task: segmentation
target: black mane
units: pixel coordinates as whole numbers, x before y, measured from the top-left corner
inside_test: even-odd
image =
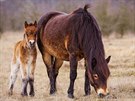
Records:
[[[78,9],[73,12],[73,16],[74,15],[71,19],[71,23],[72,22],[70,26],[75,30],[72,30],[73,34],[73,41],[72,39],[73,46],[75,46],[80,49],[83,50],[83,51],[85,58],[89,58],[91,49],[92,51],[92,59],[95,58],[97,62],[96,68],[95,68],[97,72],[97,73],[101,73],[99,75],[103,77],[101,78],[105,78],[108,77],[110,73],[108,67],[107,68],[107,63],[105,59],[105,55],[104,48],[102,40],[102,35],[99,27],[96,20],[95,19],[86,9],[87,8],[85,7],[84,7],[85,9],[81,8]]]

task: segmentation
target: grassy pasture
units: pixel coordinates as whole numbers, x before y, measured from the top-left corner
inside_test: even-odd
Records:
[[[46,68],[42,60],[41,54],[40,53],[38,49],[38,53],[37,64],[35,74],[35,97],[23,97],[20,95],[21,89],[21,78],[20,71],[19,71],[17,80],[15,84],[14,92],[13,96],[8,96],[7,91],[8,91],[8,87],[10,70],[10,64],[12,56],[13,48],[16,42],[22,39],[23,37],[23,32],[6,32],[1,36],[0,41],[0,101],[102,101],[106,100],[110,101],[135,101],[135,36],[125,36],[121,39],[112,37],[113,38],[103,38],[104,45],[106,53],[106,58],[109,54],[110,55],[112,56],[111,60],[109,64],[111,75],[108,81],[108,86],[110,93],[110,95],[102,99],[97,97],[97,96],[93,88],[92,87],[91,95],[86,97],[82,96],[84,95],[84,73],[83,60],[80,61],[78,67],[78,74],[77,78],[75,82],[75,90],[74,95],[75,93],[75,99],[70,100],[67,96],[67,91],[69,84],[69,64],[68,62],[64,62],[59,72],[59,75],[57,79],[57,92],[54,96],[50,96],[49,93],[49,80],[46,72]]]

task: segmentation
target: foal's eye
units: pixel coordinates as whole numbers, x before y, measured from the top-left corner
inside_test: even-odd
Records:
[[[26,36],[28,36],[28,33],[25,33]]]
[[[36,37],[36,33],[34,33],[35,38]]]
[[[94,79],[97,80],[98,79],[98,75],[97,74],[93,74]]]

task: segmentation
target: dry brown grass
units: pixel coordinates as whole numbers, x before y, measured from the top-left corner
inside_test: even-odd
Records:
[[[111,61],[109,64],[111,75],[108,82],[108,86],[110,91],[110,95],[107,97],[102,99],[98,98],[95,92],[92,87],[92,92],[90,96],[84,97],[84,75],[83,60],[79,62],[78,73],[78,75],[75,84],[75,99],[72,100],[67,97],[67,91],[69,83],[69,63],[65,62],[61,68],[60,71],[57,81],[57,92],[54,96],[50,96],[49,93],[49,81],[47,76],[46,69],[43,63],[41,56],[41,55],[38,51],[37,65],[35,75],[35,93],[36,93],[35,97],[21,97],[20,93],[21,89],[21,80],[20,71],[17,80],[15,84],[14,92],[13,96],[8,96],[7,92],[8,88],[10,69],[10,61],[11,61],[14,44],[18,41],[22,39],[24,33],[20,32],[7,32],[2,35],[2,36],[0,40],[0,101],[101,101],[106,100],[111,101],[109,100],[120,101],[135,101],[135,38],[134,36],[130,37],[127,36],[122,39],[110,38],[104,38],[104,42],[106,53],[107,55],[111,55],[112,57]]]

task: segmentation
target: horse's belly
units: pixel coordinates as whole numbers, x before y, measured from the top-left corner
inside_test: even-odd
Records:
[[[64,60],[68,61],[69,59],[69,55],[67,51],[64,47],[63,45],[59,44],[55,45],[57,44],[45,42],[45,50],[51,55],[62,60]]]
[[[69,54],[67,50],[65,50],[67,49],[58,45],[48,45],[46,44],[45,48],[48,53],[53,56],[57,58],[65,61],[69,61]],[[78,61],[82,59],[84,57],[82,53],[81,55],[80,51],[77,55],[77,59]]]
[[[48,37],[44,38],[44,43],[43,41],[44,45],[45,51],[49,53],[51,55],[57,58],[65,61],[69,61],[69,53],[65,45],[65,41],[64,38],[59,38],[53,37],[49,38]],[[76,52],[77,59],[78,61],[82,59],[84,57],[82,53],[83,52],[78,51],[74,51],[75,54]]]

